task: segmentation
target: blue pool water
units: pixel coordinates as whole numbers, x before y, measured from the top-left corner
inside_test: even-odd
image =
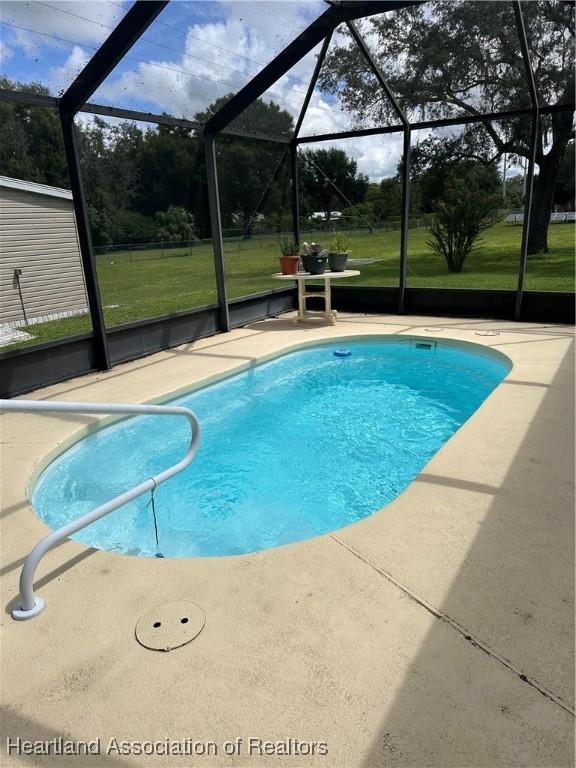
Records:
[[[193,409],[201,421],[202,440],[194,463],[155,491],[160,550],[166,558],[246,553],[301,540],[346,526],[375,512],[399,495],[432,457],[508,373],[506,360],[439,344],[433,349],[418,348],[416,340],[346,343],[351,355],[340,359],[332,353],[343,345],[319,346],[289,354],[174,401]],[[62,454],[42,473],[33,495],[34,508],[50,527],[60,527],[179,460],[186,450],[190,427],[182,417],[134,417],[90,435]],[[94,547],[134,555],[154,556],[156,550],[149,496],[144,496],[81,531],[72,538]]]

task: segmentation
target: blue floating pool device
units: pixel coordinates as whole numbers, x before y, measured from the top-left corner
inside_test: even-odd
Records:
[[[342,358],[347,357],[351,355],[351,351],[349,349],[339,348],[334,351],[334,356]]]

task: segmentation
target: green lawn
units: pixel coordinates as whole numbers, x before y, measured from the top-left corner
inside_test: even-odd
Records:
[[[98,273],[107,327],[217,302],[212,251],[210,243],[201,243],[190,249],[166,251],[119,251],[97,257]],[[516,289],[522,228],[499,223],[486,232],[481,247],[468,258],[461,274],[449,273],[444,262],[432,254],[426,242],[428,235],[425,229],[412,229],[409,233],[408,286],[495,289]],[[234,298],[281,286],[269,276],[278,270],[278,236],[263,236],[252,240],[226,243],[225,250],[228,296]],[[574,226],[563,224],[552,224],[549,231],[550,252],[544,256],[528,257],[525,286],[526,290],[574,291]],[[356,285],[393,286],[398,285],[399,230],[385,232],[351,232],[351,258],[378,260],[360,267],[361,276],[348,281]],[[22,328],[34,336],[31,341],[3,347],[2,351],[88,331],[91,327],[89,317],[81,316]],[[305,233],[303,240],[326,241],[327,233]]]

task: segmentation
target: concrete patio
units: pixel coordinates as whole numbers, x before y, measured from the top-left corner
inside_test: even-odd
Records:
[[[349,768],[571,767],[574,763],[574,328],[482,320],[342,315],[334,328],[312,321],[293,329],[289,314],[26,395],[26,399],[141,403],[159,400],[304,343],[362,335],[393,334],[470,342],[500,350],[514,363],[509,375],[396,500],[364,521],[315,539],[245,556],[183,560],[160,560],[114,555],[69,541],[47,555],[40,568],[37,591],[47,602],[46,612],[33,621],[16,623],[9,613],[17,597],[20,566],[33,545],[49,531],[29,506],[30,482],[54,454],[98,422],[95,417],[9,414],[0,417],[2,448],[2,635],[3,765],[114,766],[319,766]],[[141,648],[133,634],[138,619],[155,605],[174,600],[194,600],[204,608],[208,621],[194,642],[166,654]],[[100,740],[100,755],[56,756],[6,754],[7,739],[49,740],[59,736],[76,741]],[[216,743],[216,752],[193,757],[119,754],[110,741],[192,740]],[[328,754],[266,754],[251,738],[273,742],[325,742]],[[225,755],[224,743],[242,738],[241,754]]]

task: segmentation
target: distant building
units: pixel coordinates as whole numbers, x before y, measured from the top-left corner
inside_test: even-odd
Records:
[[[0,325],[19,326],[85,313],[88,309],[86,290],[81,260],[71,191],[0,176]]]

